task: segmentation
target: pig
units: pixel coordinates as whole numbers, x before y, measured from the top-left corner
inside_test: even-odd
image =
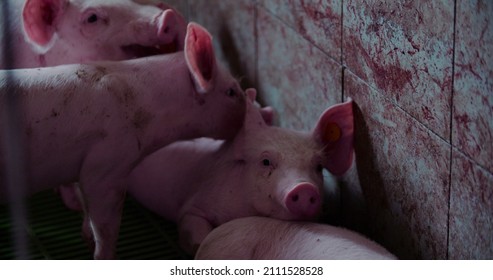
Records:
[[[0,55],[0,69],[30,68],[52,66],[64,64],[84,63],[89,61],[106,60],[123,60],[183,50],[186,22],[182,15],[163,3],[137,0],[7,0],[11,11],[9,15],[11,30],[9,38],[1,38],[1,41],[10,40],[8,45],[13,56],[11,65],[7,66],[2,53]],[[2,18],[0,22],[0,30],[4,23]],[[7,35],[0,32],[0,37]]]
[[[272,120],[272,109],[260,110],[252,104],[256,94],[254,88],[246,91],[249,100],[243,127],[233,140],[221,141],[204,138],[178,142],[163,148],[148,156],[136,166],[129,177],[129,193],[142,205],[165,218],[177,223],[181,247],[192,256],[202,241],[212,229],[233,219],[249,216],[264,216],[287,220],[316,220],[321,211],[323,179],[322,172],[324,168],[336,175],[341,175],[351,166],[353,154],[353,125],[352,100],[333,106],[324,112],[312,132],[300,132],[268,125],[263,119]]]
[[[129,174],[139,161],[160,148],[178,140],[191,139],[204,136],[220,139],[231,139],[242,126],[246,108],[246,96],[236,80],[216,61],[212,44],[212,37],[202,26],[191,22],[187,28],[184,51],[170,54],[116,62],[96,62],[83,65],[66,65],[45,68],[6,70],[0,71],[1,106],[5,107],[6,91],[15,91],[23,108],[22,130],[26,135],[27,172],[31,193],[76,181],[80,181],[80,190],[85,209],[84,232],[94,240],[94,259],[114,258],[123,202]],[[5,201],[6,195],[5,179],[0,170],[0,201]],[[4,150],[0,154],[1,171],[5,168]],[[2,117],[0,124],[1,132],[9,121]],[[6,84],[6,75],[10,73],[10,84]]]
[[[214,229],[204,240],[200,246],[195,257],[197,259],[230,259],[243,260],[247,259],[278,260],[360,260],[364,259],[381,260],[391,260],[397,258],[378,244],[355,232],[346,229],[325,224],[306,222],[285,221],[264,217],[256,217],[252,216],[233,220]]]

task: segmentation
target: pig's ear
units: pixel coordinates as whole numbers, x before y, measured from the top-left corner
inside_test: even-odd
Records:
[[[266,124],[270,126],[273,124],[274,116],[274,110],[271,106],[263,107],[256,101],[256,98],[257,94],[256,89],[252,88],[248,88],[245,92],[249,101],[250,101],[254,108],[258,108],[258,112],[259,111],[262,118],[265,123]],[[250,115],[252,114],[247,114],[247,118]]]
[[[268,126],[272,126],[274,122],[274,110],[271,106],[267,106],[260,109],[260,113],[261,113],[263,119]]]
[[[351,166],[353,159],[353,134],[354,130],[353,109],[353,103],[350,98],[347,102],[335,105],[327,109],[321,116],[313,132],[316,141],[323,145],[325,154],[328,158],[327,163],[325,167],[334,175],[341,175],[347,171]]]
[[[55,22],[62,12],[63,6],[66,0],[26,0],[22,13],[24,30],[27,36],[28,41],[42,49],[46,49],[53,40],[56,32]]]
[[[187,28],[187,32],[185,40],[185,58],[196,87],[198,93],[206,93],[211,89],[216,68],[216,61],[212,44],[212,36],[206,29],[199,25],[193,22],[188,24]]]

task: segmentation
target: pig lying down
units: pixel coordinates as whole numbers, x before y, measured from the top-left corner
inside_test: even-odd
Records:
[[[353,125],[352,102],[336,105],[324,112],[312,132],[299,132],[266,125],[261,115],[269,113],[252,106],[256,92],[252,88],[246,92],[250,99],[247,103],[247,111],[244,124],[237,136],[232,141],[216,141],[204,138],[176,143],[163,148],[145,158],[132,172],[129,178],[129,193],[144,206],[158,214],[178,224],[181,245],[189,254],[194,254],[201,242],[212,229],[233,219],[249,216],[266,216],[286,220],[315,220],[321,211],[323,178],[322,171],[324,167],[336,175],[344,173],[352,164],[353,144]]]
[[[381,246],[357,233],[341,228],[328,225],[305,222],[284,221],[262,217],[248,217],[231,221],[216,228],[203,241],[196,255],[196,259],[248,259],[281,260],[292,259],[328,260],[395,259],[397,258]]]
[[[11,68],[28,68],[41,67],[101,60],[122,60],[172,52],[182,50],[186,28],[186,21],[180,14],[161,2],[138,0],[3,0],[8,2],[11,10],[10,15],[11,36],[9,46],[13,55],[13,64]],[[0,69],[5,69],[6,65],[0,54]],[[0,31],[0,39],[5,40],[4,35]],[[4,24],[2,18],[0,25]]]
[[[221,139],[230,139],[238,132],[244,119],[246,98],[235,79],[218,65],[215,58],[210,34],[199,25],[192,23],[188,25],[185,41],[185,51],[176,53],[119,62],[97,62],[85,65],[71,65],[34,69],[5,70],[0,72],[0,106],[5,106],[5,93],[10,90],[18,94],[23,110],[22,128],[27,138],[27,172],[31,193],[79,180],[86,211],[85,233],[93,236],[95,243],[95,258],[113,258],[120,222],[123,201],[130,171],[143,158],[162,147],[178,140],[191,139],[204,136]],[[3,149],[0,153],[0,202],[7,197],[3,172],[6,163]],[[4,127],[9,120],[0,119],[0,131],[4,131]],[[7,71],[11,74],[11,84],[6,85],[5,78]]]

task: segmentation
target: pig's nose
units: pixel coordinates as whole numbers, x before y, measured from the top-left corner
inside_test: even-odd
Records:
[[[318,190],[313,184],[307,183],[301,183],[293,188],[288,194],[285,201],[286,206],[291,213],[300,218],[305,219],[312,219],[316,217],[319,213],[321,209],[321,198],[320,194]]]
[[[160,15],[157,20],[158,34],[158,35],[163,36],[169,33],[170,31],[170,24],[172,21],[172,17],[171,15],[166,13],[166,11],[162,11]]]
[[[178,23],[178,15],[172,10],[169,9],[162,12],[160,16],[157,19],[157,35],[159,46],[160,53],[173,53],[177,51],[183,50],[184,39],[180,38],[179,33],[181,29]]]

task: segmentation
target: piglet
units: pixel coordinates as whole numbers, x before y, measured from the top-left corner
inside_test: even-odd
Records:
[[[95,242],[94,258],[113,258],[119,227],[124,196],[130,171],[145,157],[160,148],[178,140],[191,139],[204,136],[222,139],[230,139],[237,133],[244,120],[246,98],[237,81],[217,63],[213,51],[211,35],[202,27],[191,22],[187,29],[184,52],[117,62],[100,62],[84,65],[71,65],[34,69],[0,70],[1,105],[4,110],[6,91],[15,91],[23,108],[22,130],[26,137],[28,179],[33,192],[79,180],[86,213],[85,230],[87,235],[92,234]],[[0,202],[6,198],[5,179],[0,171]],[[5,166],[4,151],[0,150],[0,170]],[[8,121],[4,117],[0,121],[0,131],[4,131]],[[10,83],[6,84],[7,73],[11,76]]]
[[[285,220],[315,220],[321,212],[323,177],[322,172],[324,167],[337,176],[343,173],[352,165],[353,145],[353,124],[352,101],[336,105],[326,110],[321,116],[312,132],[300,132],[267,125],[264,119],[272,119],[271,110],[259,110],[253,103],[256,93],[254,89],[250,89],[246,91],[249,98],[244,126],[232,141],[217,141],[205,138],[175,143],[147,156],[131,173],[129,192],[141,204],[165,218],[178,223],[181,247],[189,253],[193,254],[207,234],[214,228],[233,219],[255,215],[273,217]]]
[[[285,221],[263,217],[247,217],[228,222],[213,230],[203,241],[195,257],[197,259],[244,259],[282,260],[293,259],[328,260],[395,259],[397,258],[381,246],[357,233],[346,229],[323,224],[304,222]]]
[[[1,41],[9,40],[9,46],[13,55],[12,64],[9,68],[26,68],[41,67],[101,60],[122,60],[183,50],[186,22],[182,15],[163,3],[155,1],[118,0],[2,0],[7,2],[10,8],[9,19],[11,34],[10,38],[4,38],[5,34],[0,32]],[[0,52],[0,69],[6,69],[7,65]],[[0,31],[4,23],[3,17],[0,21]]]

